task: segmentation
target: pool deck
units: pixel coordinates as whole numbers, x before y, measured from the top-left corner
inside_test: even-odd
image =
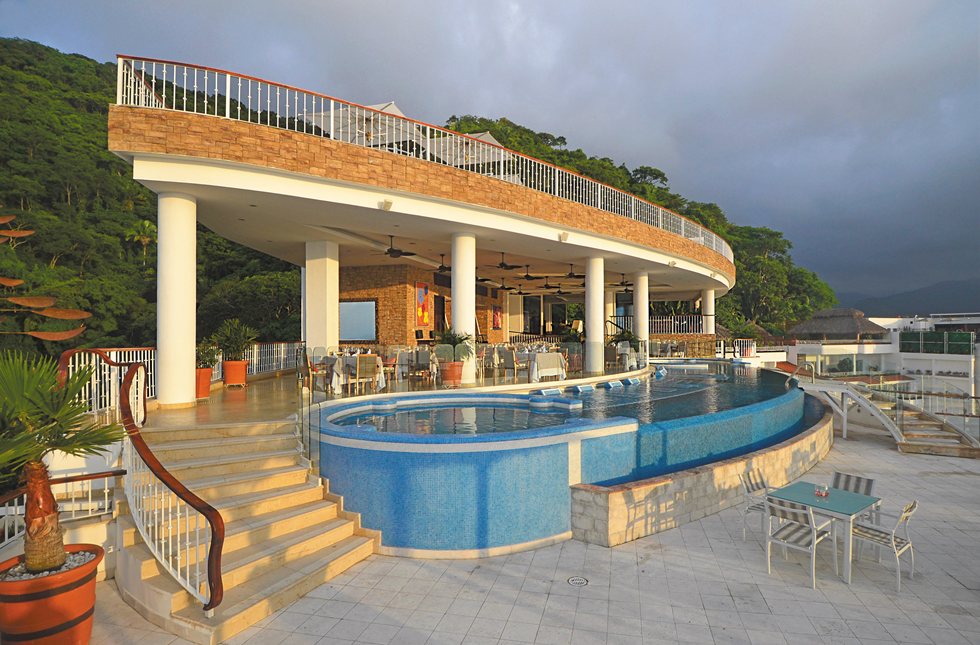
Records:
[[[819,549],[816,591],[810,589],[806,556],[790,553],[788,562],[774,549],[772,577],[768,575],[757,514],[750,517],[748,542],[741,541],[741,509],[729,509],[681,527],[609,549],[572,541],[513,555],[462,561],[418,560],[375,555],[227,642],[252,645],[411,644],[596,643],[889,643],[980,644],[980,460],[899,453],[885,432],[850,427],[848,441],[838,440],[827,458],[801,479],[826,483],[835,469],[872,476],[888,513],[915,497],[921,505],[910,526],[916,553],[916,578],[903,577],[901,593],[896,593],[893,559],[877,565],[869,548],[855,565],[850,587],[834,577],[829,546]],[[224,392],[198,408],[150,413],[151,425],[180,425],[193,421],[201,423],[285,416],[293,411],[294,382],[286,379],[257,383],[242,393]],[[92,644],[182,644],[186,642],[153,626],[122,602],[112,581],[99,582]],[[587,578],[588,585],[576,588],[567,582],[573,575]]]

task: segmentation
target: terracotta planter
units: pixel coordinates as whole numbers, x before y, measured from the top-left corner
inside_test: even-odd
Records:
[[[209,398],[213,368],[196,368],[196,398],[200,399]]]
[[[444,386],[451,387],[459,387],[461,383],[463,362],[457,361],[452,362],[444,362],[439,364],[441,381]]]
[[[66,572],[26,581],[0,581],[0,642],[27,643],[35,645],[87,645],[90,640],[95,600],[95,581],[98,565],[105,555],[101,546],[87,544],[74,544],[65,546],[69,553],[83,551],[96,553],[96,557],[88,563]],[[24,560],[22,556],[0,563],[0,574]]]
[[[248,360],[236,361],[225,360],[222,364],[223,374],[223,381],[226,386],[240,386],[245,387],[246,381]]]

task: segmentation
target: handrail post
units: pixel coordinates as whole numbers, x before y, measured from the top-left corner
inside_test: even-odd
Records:
[[[226,72],[225,95],[225,118],[231,118],[230,114],[231,104],[231,98],[230,94],[231,90],[231,75]]]
[[[124,65],[123,59],[121,56],[117,58],[117,73],[116,104],[120,106],[123,102]]]

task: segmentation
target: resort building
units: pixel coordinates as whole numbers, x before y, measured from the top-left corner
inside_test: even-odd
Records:
[[[488,136],[468,136],[403,117],[393,103],[371,107],[219,70],[145,59],[120,58],[117,102],[109,115],[109,148],[133,164],[133,177],[158,194],[158,400],[163,406],[192,404],[195,333],[195,228],[198,222],[229,239],[300,266],[303,274],[303,339],[309,347],[331,348],[356,340],[410,346],[446,326],[489,342],[507,341],[515,333],[555,333],[565,322],[562,304],[581,302],[585,337],[584,373],[601,374],[607,322],[618,312],[631,311],[637,338],[649,339],[649,300],[700,300],[703,319],[695,330],[713,355],[714,301],[732,287],[736,276],[730,247],[713,232],[668,210],[579,175],[500,147]],[[464,385],[476,382],[472,360],[464,365]],[[617,300],[616,293],[627,288],[633,293],[628,304]],[[359,333],[344,339],[348,316]]]

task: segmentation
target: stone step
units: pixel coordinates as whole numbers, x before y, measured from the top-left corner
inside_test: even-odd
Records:
[[[212,645],[230,638],[336,576],[373,553],[376,547],[372,538],[354,535],[330,546],[290,561],[284,565],[227,591],[222,602],[215,610],[213,617],[207,619],[199,606],[188,605],[174,613],[169,629],[191,642]]]
[[[946,444],[942,445],[931,443],[909,442],[902,442],[898,444],[899,450],[904,453],[924,454],[970,458],[980,458],[980,448],[961,444]]]
[[[212,502],[212,506],[218,511],[226,523],[242,519],[254,518],[273,511],[296,507],[301,505],[322,501],[324,493],[322,487],[306,483],[299,485],[291,486],[235,496]]]
[[[280,434],[295,431],[296,425],[294,420],[283,419],[274,421],[208,424],[162,427],[145,427],[141,429],[141,434],[146,442],[152,447],[174,441],[199,440],[213,439],[219,437],[259,436],[269,434]]]
[[[353,534],[355,525],[350,520],[334,517],[313,525],[302,523],[302,527],[256,542],[247,532],[238,534],[243,538],[236,541],[239,548],[233,549],[222,548],[222,580],[226,590],[245,582],[252,576],[259,575],[272,568],[278,567],[288,560],[330,545]],[[133,554],[141,579],[169,575],[145,545]],[[191,572],[199,571],[202,578],[206,573],[208,544],[204,543],[195,548],[185,549],[181,560],[183,566],[188,566]]]
[[[184,485],[203,499],[222,499],[233,496],[258,492],[300,484],[308,481],[310,476],[309,469],[303,465],[298,464],[289,466],[203,478],[183,480]]]
[[[214,477],[219,475],[248,472],[284,467],[299,464],[303,458],[296,442],[293,447],[289,449],[242,454],[236,454],[219,457],[191,458],[163,464],[179,481],[192,478]]]
[[[164,442],[150,447],[155,456],[164,464],[190,459],[202,460],[211,457],[219,457],[260,452],[274,452],[297,447],[297,437],[292,433],[281,433],[250,436]]]
[[[232,557],[236,551],[271,540],[279,538],[287,534],[317,526],[323,526],[338,517],[338,504],[325,500],[320,502],[300,506],[266,514],[253,518],[226,523],[225,539],[222,551],[222,558]],[[124,547],[143,543],[142,537],[130,518],[127,517],[125,523],[120,523],[122,541]],[[206,541],[195,548],[191,547],[184,549],[183,562],[194,563],[201,559],[206,559],[209,545]],[[163,572],[151,563],[152,555],[147,550],[145,557],[141,555],[133,556],[141,562],[141,574],[143,578]],[[153,525],[146,528],[152,533]]]

